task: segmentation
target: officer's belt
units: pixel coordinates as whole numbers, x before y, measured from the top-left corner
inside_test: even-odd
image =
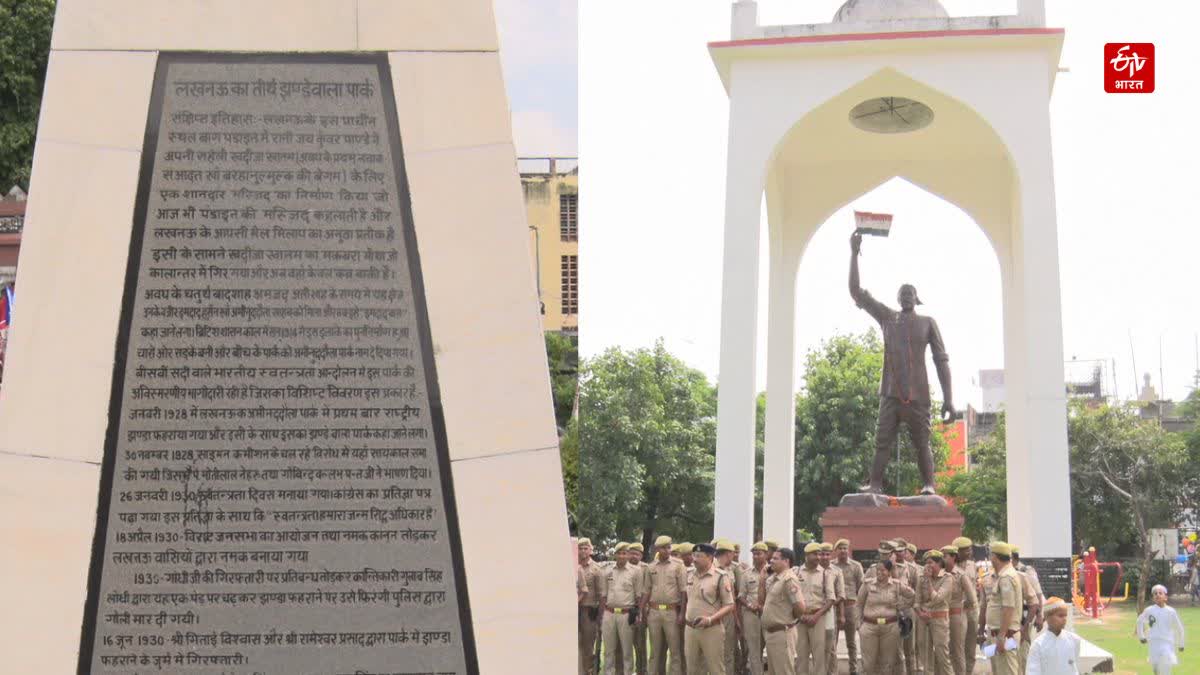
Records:
[[[794,622],[789,624],[779,624],[774,626],[768,627],[764,627],[764,630],[768,633],[774,633],[782,631],[796,626],[798,624]]]
[[[961,607],[957,608],[949,608],[949,615],[952,616],[960,615],[964,612],[964,608]]]
[[[898,621],[898,617],[884,617],[868,618],[864,617],[864,623],[883,625],[894,623]]]
[[[928,612],[928,619],[934,619],[949,618],[950,612],[948,611],[937,611],[933,612]]]
[[[679,604],[667,603],[650,603],[648,608],[662,611],[673,610],[677,608]]]
[[[847,598],[843,601],[848,605],[855,605],[857,602],[857,598]]]
[[[634,608],[630,607],[606,607],[607,611],[616,614],[621,614],[628,613]]]

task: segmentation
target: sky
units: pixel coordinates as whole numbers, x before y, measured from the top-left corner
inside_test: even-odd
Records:
[[[515,142],[519,156],[575,156],[577,152],[577,13],[575,0],[493,0],[501,46],[500,55],[511,108]]]
[[[1047,0],[1047,25],[1066,28],[1065,46],[1051,104],[1065,353],[1068,374],[1090,372],[1090,359],[1105,363],[1108,390],[1123,399],[1135,397],[1144,372],[1167,398],[1182,399],[1193,387],[1200,316],[1196,270],[1200,262],[1200,233],[1194,208],[1200,140],[1194,119],[1200,82],[1200,43],[1193,40],[1200,6],[1169,0]],[[719,347],[723,221],[728,102],[705,44],[729,38],[730,3],[723,0],[584,1],[580,10],[580,79],[579,102],[581,295],[580,340],[583,356],[593,356],[610,347],[638,348],[662,338],[669,350],[716,381]],[[845,286],[854,209],[894,213],[891,237],[866,241],[861,261],[864,287],[890,302],[899,284],[909,280],[919,288],[924,312],[937,318],[950,355],[957,406],[981,405],[978,370],[1004,367],[999,264],[980,228],[958,208],[896,178],[832,216],[810,243],[798,273],[797,374],[802,376],[803,355],[834,334],[871,330],[874,320],[853,306]],[[1104,94],[1102,83],[1103,44],[1119,41],[1156,43],[1157,92],[1140,96]],[[759,24],[828,22],[841,4],[839,0],[759,0]],[[943,0],[951,17],[1016,13],[1016,0]],[[765,388],[766,258],[764,244],[760,285],[758,386]]]

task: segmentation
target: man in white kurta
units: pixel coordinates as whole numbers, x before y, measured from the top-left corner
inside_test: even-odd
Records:
[[[1136,628],[1138,637],[1143,644],[1149,642],[1149,661],[1156,675],[1170,675],[1174,666],[1179,662],[1176,652],[1184,649],[1185,634],[1183,625],[1175,609],[1167,605],[1167,588],[1157,584],[1152,590],[1154,604],[1146,608],[1138,618]]]
[[[1051,597],[1044,602],[1043,613],[1046,629],[1034,639],[1030,647],[1026,667],[1026,675],[1079,675],[1078,669],[1081,644],[1081,639],[1076,635],[1065,628],[1068,616],[1069,608],[1065,601],[1056,597]]]

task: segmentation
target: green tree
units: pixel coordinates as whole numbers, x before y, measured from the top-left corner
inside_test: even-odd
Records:
[[[942,480],[940,491],[943,495],[952,498],[964,519],[963,534],[977,541],[984,542],[1002,535],[1007,531],[1007,509],[1006,458],[1005,443],[1006,433],[1005,416],[1001,414],[994,431],[971,448],[972,466],[969,471],[959,472]]]
[[[706,541],[712,534],[715,451],[716,391],[703,375],[667,353],[660,340],[652,349],[624,351],[615,348],[581,364],[579,411],[579,432],[583,449],[580,455],[579,533],[598,543],[610,543],[618,539],[639,540],[649,549],[656,535],[666,533],[679,540]]]
[[[560,455],[569,521],[573,528],[577,522],[578,510],[579,444],[578,430],[573,418],[578,388],[578,356],[577,337],[549,330],[545,335],[545,340],[555,416],[560,446]]]
[[[795,527],[819,532],[818,519],[825,508],[836,504],[844,494],[855,492],[866,481],[875,450],[875,432],[879,403],[878,389],[883,365],[883,346],[875,331],[859,335],[839,335],[828,340],[806,356],[804,386],[796,401],[796,469]],[[914,494],[919,488],[919,474],[911,441],[905,432],[902,436],[899,462],[892,461],[885,478],[885,491],[896,494]],[[944,468],[948,452],[947,444],[939,433],[931,434],[936,470]],[[941,408],[936,404],[930,407],[935,411]]]
[[[55,0],[0,0],[0,194],[15,184],[28,190],[34,143],[42,93],[46,72],[55,4]]]
[[[564,433],[573,414],[578,383],[579,358],[578,353],[578,342],[577,337],[549,330],[545,335],[545,341],[550,374],[556,422],[560,435]]]
[[[1138,585],[1138,612],[1142,609],[1151,573],[1152,550],[1149,529],[1178,521],[1184,507],[1182,496],[1197,481],[1184,441],[1179,435],[1165,432],[1156,420],[1142,420],[1128,407],[1072,405],[1070,412],[1072,482],[1075,503],[1080,497],[1093,505],[1117,504],[1124,507],[1124,517],[1117,520],[1133,527],[1141,563]]]

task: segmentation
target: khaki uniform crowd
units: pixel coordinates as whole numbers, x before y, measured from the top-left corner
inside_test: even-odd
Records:
[[[578,539],[579,673],[588,675],[617,675],[830,675],[838,672],[837,645],[844,639],[851,673],[867,675],[968,675],[973,672],[980,645],[996,654],[987,660],[994,675],[1023,675],[1031,642],[1041,628],[1044,599],[1036,571],[1020,563],[1019,549],[1001,541],[990,544],[991,559],[977,564],[972,558],[973,542],[962,536],[943,548],[926,551],[918,562],[917,547],[901,539],[881,541],[876,561],[867,569],[850,557],[850,541],[808,543],[800,553],[765,540],[751,546],[752,563],[739,563],[740,546],[722,538],[703,544],[679,543],[660,535],[648,557],[641,543],[617,543],[612,561],[595,562],[590,540]]]

